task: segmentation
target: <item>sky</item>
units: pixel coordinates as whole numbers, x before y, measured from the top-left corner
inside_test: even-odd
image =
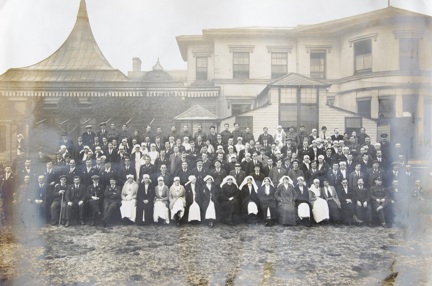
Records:
[[[239,27],[292,27],[305,24],[314,24],[364,13],[387,7],[389,0],[120,0],[86,0],[90,23],[96,40],[102,52],[113,67],[119,69],[126,74],[132,69],[132,57],[139,57],[142,61],[142,70],[151,70],[158,58],[165,70],[186,69],[186,63],[182,60],[175,36],[186,35],[201,35],[203,29]],[[25,67],[41,61],[57,50],[67,38],[75,23],[80,0],[0,0],[0,75],[10,68]],[[432,0],[390,0],[392,6],[425,14],[432,15]]]

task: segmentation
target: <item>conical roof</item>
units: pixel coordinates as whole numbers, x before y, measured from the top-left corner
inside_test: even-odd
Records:
[[[85,0],[81,0],[78,13],[77,19],[71,33],[61,47],[49,57],[34,65],[22,68],[11,69],[1,76],[0,80],[19,81],[121,81],[127,80],[127,77],[120,71],[112,67],[102,53],[97,44],[93,35],[89,21]]]

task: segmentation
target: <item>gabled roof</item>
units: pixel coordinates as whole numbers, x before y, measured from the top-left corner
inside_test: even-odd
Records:
[[[65,81],[69,82],[86,81],[124,81],[128,79],[122,72],[112,67],[101,52],[94,38],[89,21],[85,0],[81,0],[77,18],[74,28],[62,46],[55,52],[47,58],[38,63],[27,67],[10,69],[0,77],[0,81]]]
[[[219,117],[203,107],[199,105],[195,105],[190,108],[184,112],[174,118],[174,120],[179,120],[177,121],[184,120],[219,120]]]
[[[323,87],[330,86],[330,84],[314,79],[311,78],[297,73],[288,73],[288,74],[270,83],[269,82],[269,86],[310,86],[317,87],[321,86]]]

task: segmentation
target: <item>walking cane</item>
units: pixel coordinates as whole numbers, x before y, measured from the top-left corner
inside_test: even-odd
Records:
[[[60,225],[61,225],[62,215],[63,204],[64,202],[63,203],[64,199],[64,193],[62,193],[61,207],[60,211],[59,224]]]

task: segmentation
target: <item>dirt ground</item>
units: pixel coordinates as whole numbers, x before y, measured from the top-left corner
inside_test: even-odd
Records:
[[[214,229],[203,225],[163,226],[128,226],[118,225],[107,227],[74,226],[69,228],[49,226],[31,229],[27,228],[3,229],[0,236],[0,284],[7,285],[381,285],[427,285],[432,283],[430,268],[432,264],[432,232],[425,222],[430,216],[426,216],[423,221],[407,228],[357,227],[346,226],[284,227],[279,225],[269,228],[262,225],[240,225],[232,227],[219,224]]]

